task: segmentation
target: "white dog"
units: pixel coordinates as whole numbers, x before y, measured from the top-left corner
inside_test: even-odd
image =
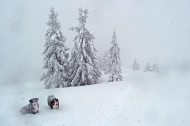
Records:
[[[38,113],[39,111],[39,106],[38,102],[39,98],[34,98],[29,100],[30,103],[29,104],[24,106],[24,107],[21,108],[20,112],[24,115],[29,113],[34,114]]]

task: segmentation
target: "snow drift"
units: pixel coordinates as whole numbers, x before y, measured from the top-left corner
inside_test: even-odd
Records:
[[[32,82],[16,85],[13,84],[1,85],[0,93],[1,97],[1,108],[0,125],[5,126],[11,125],[22,126],[26,125],[31,126],[87,126],[148,126],[189,126],[190,122],[189,118],[190,114],[190,94],[189,90],[190,88],[189,84],[190,80],[188,77],[190,73],[179,73],[175,72],[167,73],[156,73],[137,71],[139,72],[132,72],[132,70],[124,69],[122,74],[124,81],[107,83],[107,76],[103,76],[102,83],[93,85],[75,87],[52,89],[45,89],[42,82]],[[19,111],[23,105],[28,104],[28,100],[34,97],[39,97],[40,113],[23,115]],[[57,110],[51,110],[47,104],[47,97],[49,94],[53,94],[60,100],[60,108]]]

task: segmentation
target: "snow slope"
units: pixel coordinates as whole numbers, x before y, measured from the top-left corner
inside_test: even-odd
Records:
[[[134,72],[129,69],[123,68],[123,72],[124,80],[120,82],[107,83],[106,80],[107,80],[106,76],[103,76],[102,83],[94,85],[76,87],[53,89],[44,89],[43,82],[30,82],[23,84],[15,85],[13,84],[1,85],[0,92],[1,97],[0,118],[0,126],[6,126],[11,125],[18,126],[93,126],[190,126],[190,98],[189,73],[169,72],[171,73],[145,73],[141,71]],[[39,97],[40,113],[34,115],[30,114],[25,115],[21,115],[20,110],[24,105],[28,104],[29,98]],[[50,94],[54,94],[60,101],[60,108],[57,110],[51,110],[47,105],[47,96]]]

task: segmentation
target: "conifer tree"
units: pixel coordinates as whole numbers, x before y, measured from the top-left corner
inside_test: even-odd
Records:
[[[103,71],[105,71],[106,72],[109,66],[108,65],[108,52],[107,50],[104,54],[103,61]]]
[[[88,17],[88,11],[87,9],[83,10],[80,7],[79,9],[79,17],[78,19],[79,23],[78,27],[73,27],[69,30],[75,30],[77,33],[77,35],[74,40],[74,46],[72,50],[71,57],[69,64],[70,71],[71,75],[71,86],[80,86],[94,84],[98,83],[101,76],[101,72],[99,67],[98,66],[98,61],[96,55],[97,50],[95,48],[93,43],[94,37],[86,27],[86,20]]]
[[[108,74],[109,74],[109,82],[117,81],[121,81],[122,79],[121,72],[121,68],[120,53],[120,49],[117,42],[117,39],[115,29],[112,37],[111,46],[110,50],[109,48],[108,56],[108,60],[107,65],[108,67],[105,73]]]
[[[44,57],[43,59],[44,63],[43,69],[45,69],[45,72],[42,77],[41,80],[45,80],[44,81],[45,88],[49,89],[50,88],[67,87],[68,85],[69,80],[68,65],[68,61],[69,54],[66,52],[69,50],[65,45],[66,39],[62,34],[61,30],[61,26],[57,18],[58,14],[54,10],[54,8],[50,8],[50,10],[49,21],[46,23],[49,28],[47,31],[46,36],[46,41],[44,46],[45,48],[43,53]]]
[[[159,72],[158,69],[158,67],[156,63],[154,63],[152,67],[152,71],[155,72]]]
[[[104,60],[101,55],[99,56],[98,57],[98,63],[99,61],[98,65],[101,70],[104,70]]]
[[[144,71],[145,72],[149,71],[150,73],[151,69],[151,65],[150,67],[149,63],[147,63]]]
[[[132,67],[133,71],[138,71],[140,69],[139,62],[138,64],[136,58],[133,63],[133,66]]]

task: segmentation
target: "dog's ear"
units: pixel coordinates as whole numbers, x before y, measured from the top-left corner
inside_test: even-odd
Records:
[[[30,99],[29,102],[32,103],[33,101],[33,99]]]
[[[38,98],[33,98],[28,101],[31,103],[35,102],[33,101],[38,101],[40,99]]]

